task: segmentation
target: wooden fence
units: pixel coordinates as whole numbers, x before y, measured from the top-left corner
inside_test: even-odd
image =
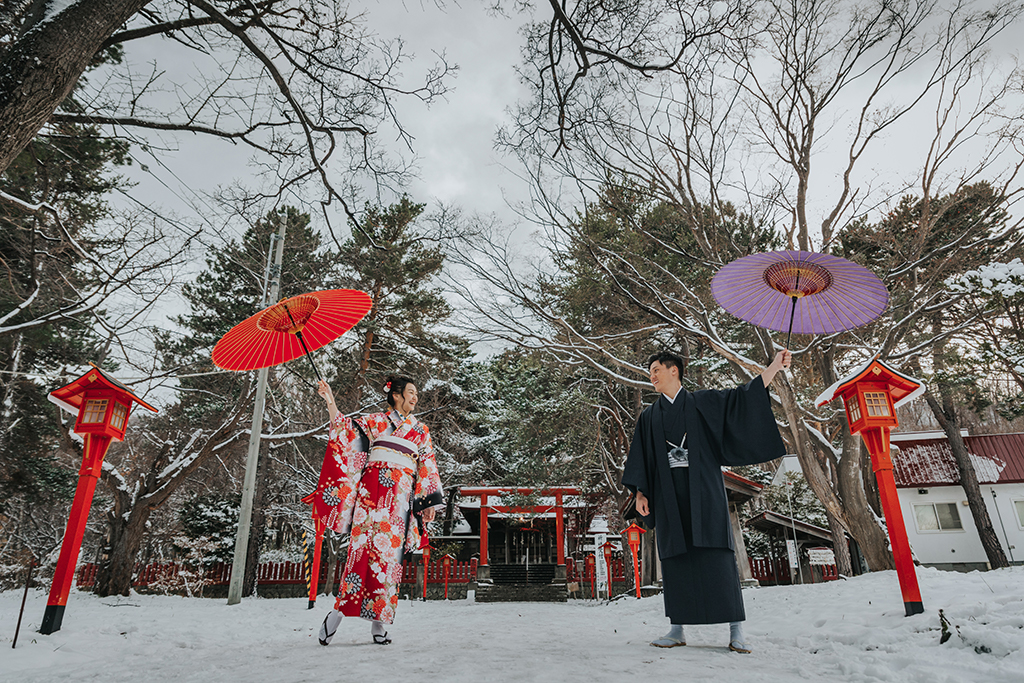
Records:
[[[787,556],[779,557],[749,558],[753,578],[757,579],[762,585],[788,585],[794,583]],[[805,575],[805,583],[813,583],[837,580],[839,577],[836,565],[816,565],[810,565],[809,577]]]
[[[304,584],[306,580],[303,564],[299,562],[268,562],[259,564],[257,572],[257,585],[285,585]],[[135,565],[133,586],[143,587],[170,580],[180,572],[182,565],[175,563],[154,563],[144,566],[140,564]],[[476,579],[477,559],[464,562],[455,562],[450,566],[448,580],[449,584],[468,583]],[[232,564],[216,563],[207,570],[205,580],[206,585],[229,585]],[[95,585],[97,568],[93,562],[79,565],[76,575],[76,586],[89,589]],[[444,565],[440,560],[429,564],[427,572],[427,583],[444,583]],[[423,563],[411,560],[403,563],[402,583],[415,584],[418,567]],[[338,585],[344,568],[343,563],[337,562],[334,574],[334,584]],[[325,562],[321,569],[321,586],[327,577],[328,568]]]

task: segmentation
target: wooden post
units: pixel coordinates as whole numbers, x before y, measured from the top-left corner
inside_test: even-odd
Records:
[[[321,565],[321,556],[322,544],[325,531],[325,526],[319,518],[314,520],[315,526],[315,543],[312,564],[310,571],[310,589],[308,599],[308,609],[314,608],[318,591],[319,578]]]
[[[258,370],[257,390],[255,398],[243,483],[231,576],[229,584],[227,605],[233,605],[241,602],[248,550],[248,546],[255,492],[266,389],[269,375],[269,367]],[[287,223],[286,215],[279,213],[279,232],[277,239],[274,266],[271,270],[268,258],[269,293],[261,305],[265,306],[277,302],[280,287],[285,235]]]

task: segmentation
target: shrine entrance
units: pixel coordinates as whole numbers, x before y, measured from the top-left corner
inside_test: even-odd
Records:
[[[566,500],[579,497],[581,493],[574,487],[553,487],[542,489],[515,487],[465,487],[460,490],[461,499],[479,498],[479,512],[474,515],[476,505],[467,501],[459,504],[463,515],[479,534],[479,561],[477,567],[477,600],[530,599],[565,599],[566,564],[566,507],[578,508],[579,502]],[[527,586],[550,588],[542,593],[545,597],[531,598]],[[518,598],[503,598],[504,592],[515,592]],[[511,591],[515,586],[524,590]]]

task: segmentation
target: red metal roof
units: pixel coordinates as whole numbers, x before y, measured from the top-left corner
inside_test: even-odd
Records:
[[[947,440],[943,438],[925,439],[893,442],[892,456],[896,486],[902,488],[959,485],[959,473]],[[964,441],[981,484],[1024,483],[1024,433],[965,436]]]

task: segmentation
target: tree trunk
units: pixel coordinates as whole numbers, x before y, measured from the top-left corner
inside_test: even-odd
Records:
[[[838,574],[845,576],[853,576],[853,571],[851,557],[848,543],[846,537],[846,532],[842,525],[830,514],[826,510],[826,516],[828,520],[830,529],[832,533],[833,547]]]
[[[890,570],[895,568],[886,530],[879,524],[879,519],[869,505],[863,482],[864,468],[871,469],[863,456],[860,437],[850,433],[843,414],[843,455],[839,462],[839,486],[844,506],[848,513],[848,520],[851,526],[850,533],[857,541],[870,571]]]
[[[947,385],[940,381],[936,384],[942,397],[941,406],[929,387],[925,395],[926,400],[934,415],[945,433],[958,468],[960,483],[966,494],[970,510],[991,568],[1000,568],[1009,566],[1006,556],[996,533],[987,509],[974,467],[960,432],[960,423],[952,397],[952,392]]]
[[[449,493],[446,501],[445,512],[442,529],[442,535],[449,536],[453,534],[454,514],[455,501],[458,496],[460,488],[454,487],[449,489]]]
[[[21,33],[0,60],[0,129],[5,132],[0,138],[0,172],[4,171],[39,131],[71,91],[103,43],[131,17],[151,0],[78,0],[53,17],[42,17],[43,3],[37,1]]]
[[[144,506],[133,506],[126,519],[122,511],[123,505],[122,501],[117,501],[113,510],[107,514],[108,535],[103,557],[97,572],[96,593],[102,597],[114,595],[129,596],[132,586],[135,560],[141,547],[151,510]]]

